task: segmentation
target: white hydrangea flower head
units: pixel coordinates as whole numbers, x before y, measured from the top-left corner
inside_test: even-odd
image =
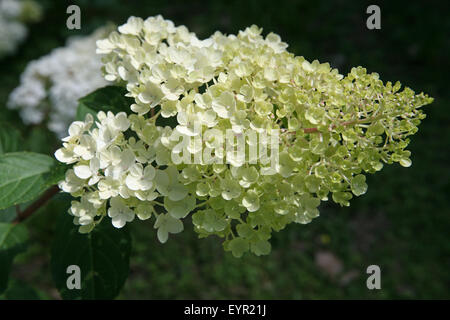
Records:
[[[27,124],[37,124],[46,122],[49,129],[56,133],[58,137],[63,137],[68,127],[75,117],[77,105],[77,100],[94,90],[109,84],[101,75],[101,58],[95,53],[96,41],[107,33],[110,28],[106,27],[99,29],[89,36],[72,37],[67,40],[67,46],[55,49],[49,54],[29,63],[22,75],[20,85],[12,91],[7,104],[9,108],[19,110],[23,121]]]
[[[63,147],[55,151],[55,157],[61,162],[68,164],[73,164],[73,169],[68,170],[64,181],[59,182],[60,188],[76,197],[80,197],[80,202],[74,201],[70,213],[76,217],[74,223],[80,226],[80,232],[90,231],[107,214],[111,219],[114,226],[118,228],[124,227],[127,222],[132,222],[136,215],[142,220],[148,219],[153,215],[158,218],[158,214],[154,207],[159,206],[168,211],[172,218],[160,218],[159,223],[163,229],[157,234],[160,239],[167,239],[168,232],[173,233],[180,229],[180,219],[185,217],[195,206],[195,198],[188,196],[189,190],[182,182],[178,171],[169,161],[162,166],[156,164],[156,156],[157,150],[165,149],[159,139],[164,129],[156,126],[153,122],[145,119],[141,116],[133,115],[128,116],[123,112],[117,114],[100,112],[96,115],[95,128],[93,116],[88,113],[84,121],[74,121],[69,128],[69,136],[63,138]],[[155,129],[155,137],[153,143],[148,144],[141,140],[138,143],[133,135],[140,137],[144,135],[147,128],[139,126],[143,122]],[[162,198],[162,203],[157,201],[157,198]]]

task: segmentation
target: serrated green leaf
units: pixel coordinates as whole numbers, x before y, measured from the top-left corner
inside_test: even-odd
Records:
[[[89,234],[80,234],[72,221],[72,217],[63,212],[58,225],[52,249],[51,260],[52,275],[57,288],[64,299],[112,299],[117,296],[124,284],[129,272],[129,259],[131,248],[131,238],[127,227],[118,230],[112,226],[110,220],[106,219]],[[78,265],[81,272],[81,289],[68,289],[66,283],[69,276],[66,272],[69,265]]]
[[[8,124],[4,122],[0,122],[0,154],[12,152],[16,152],[22,150],[22,144],[23,140],[19,131],[15,128]]]
[[[127,91],[125,88],[117,86],[107,86],[96,90],[84,97],[79,99],[78,104],[76,119],[83,121],[87,113],[91,114],[95,117],[100,110],[105,112],[110,111],[115,114],[121,112],[131,113],[130,106],[134,103],[134,99],[126,96]]]
[[[18,152],[16,153],[9,153],[0,155],[0,210],[18,204],[32,200],[38,196],[48,187],[47,178],[56,161],[48,156],[36,153],[26,152]]]
[[[14,207],[9,207],[9,208],[1,210],[0,211],[0,222],[7,223],[7,222],[11,222],[17,217],[16,208]]]
[[[0,294],[4,292],[7,287],[9,275],[12,263],[16,255],[24,251],[26,243],[28,237],[26,228],[22,225],[18,224],[4,223],[0,223]]]

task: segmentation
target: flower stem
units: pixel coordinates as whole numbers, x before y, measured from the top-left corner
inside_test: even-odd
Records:
[[[60,190],[56,184],[45,191],[43,195],[34,202],[27,207],[24,211],[20,211],[17,206],[17,216],[15,220],[12,222],[15,224],[22,222],[29,217],[41,207],[50,200],[53,196],[57,194]]]

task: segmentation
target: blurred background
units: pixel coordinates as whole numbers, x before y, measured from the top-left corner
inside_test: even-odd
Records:
[[[425,299],[450,299],[450,163],[450,91],[448,87],[450,67],[450,7],[448,1],[388,1],[384,2],[346,1],[272,1],[253,0],[240,1],[166,1],[103,0],[65,1],[41,0],[43,15],[41,21],[30,25],[28,36],[15,53],[0,59],[0,119],[22,130],[29,151],[53,153],[59,143],[57,137],[42,125],[24,126],[17,112],[4,107],[12,90],[19,85],[21,74],[29,62],[47,54],[54,48],[64,46],[66,39],[74,35],[86,35],[108,22],[123,24],[130,15],[145,17],[161,14],[178,25],[183,24],[203,39],[217,30],[234,34],[252,24],[262,27],[264,34],[275,31],[289,46],[288,50],[311,61],[329,62],[343,74],[347,74],[353,66],[363,65],[370,72],[378,72],[384,81],[398,81],[418,92],[424,92],[435,98],[434,103],[425,107],[427,116],[410,144],[413,164],[409,169],[396,164],[386,167],[380,172],[367,177],[368,193],[352,200],[350,208],[342,208],[332,203],[321,205],[321,217],[306,225],[293,224],[272,236],[272,254],[261,257],[246,255],[239,260],[222,250],[220,238],[198,239],[191,226],[186,224],[184,233],[173,235],[165,245],[158,243],[152,223],[138,222],[130,224],[134,242],[130,275],[119,298],[124,299],[397,299],[402,298]],[[56,217],[67,211],[60,195],[26,222],[30,228],[31,243],[27,251],[15,260],[12,275],[17,285],[6,293],[6,298],[21,296],[60,299],[51,279],[49,254]],[[373,263],[381,267],[381,290],[368,290],[366,286],[366,268]],[[381,30],[368,30],[366,26],[366,9],[372,3],[381,7]],[[68,4],[78,4],[81,9],[81,30],[68,30],[66,26]]]

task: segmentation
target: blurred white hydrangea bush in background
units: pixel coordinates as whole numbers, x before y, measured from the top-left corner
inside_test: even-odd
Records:
[[[0,58],[10,54],[14,53],[20,43],[26,38],[28,31],[26,25],[26,23],[38,21],[42,15],[42,10],[39,4],[31,0],[0,0]]]
[[[89,36],[75,36],[68,39],[66,46],[54,49],[50,54],[30,62],[21,76],[20,85],[10,94],[7,106],[12,109],[19,109],[24,124],[37,124],[46,122],[49,129],[61,138],[66,134],[69,124],[75,119],[77,100],[94,90],[108,84],[101,74],[101,68],[102,64],[100,58],[96,53],[96,41],[104,36],[110,31],[110,27],[102,27]]]
[[[126,87],[128,94],[134,101],[126,113],[99,112],[95,122],[91,114],[85,120],[72,123],[60,149],[54,154],[59,161],[72,165],[59,185],[62,190],[78,198],[69,210],[81,232],[89,232],[106,216],[110,217],[114,226],[120,228],[137,217],[142,220],[153,219],[160,242],[167,242],[168,234],[183,231],[183,220],[192,212],[193,226],[200,237],[215,235],[224,239],[224,248],[238,257],[248,251],[258,255],[269,254],[271,246],[269,240],[273,231],[279,231],[292,222],[304,224],[319,216],[318,204],[329,199],[348,207],[350,198],[366,193],[367,187],[365,174],[382,170],[383,164],[397,162],[406,167],[411,164],[407,137],[417,132],[417,127],[425,116],[419,107],[432,102],[432,98],[405,88],[401,91],[401,83],[382,82],[376,73],[368,74],[363,67],[354,68],[345,77],[327,63],[310,62],[287,51],[287,45],[274,32],[262,37],[262,29],[252,26],[234,35],[225,35],[219,32],[204,40],[200,40],[184,26],[177,26],[159,16],[144,19],[133,17],[104,39],[97,41],[97,53],[102,54],[105,79]],[[249,130],[270,134],[271,130],[279,130],[279,160],[275,168],[269,168],[262,160],[230,155],[223,148],[222,138],[212,130],[231,130],[234,134],[233,140]],[[173,160],[183,152],[193,157],[207,150],[214,152],[216,163],[203,160],[194,164],[177,163]],[[202,137],[199,144],[193,143],[180,149],[179,136]],[[175,127],[157,125],[157,118],[177,118]],[[252,142],[245,139],[248,148]]]

